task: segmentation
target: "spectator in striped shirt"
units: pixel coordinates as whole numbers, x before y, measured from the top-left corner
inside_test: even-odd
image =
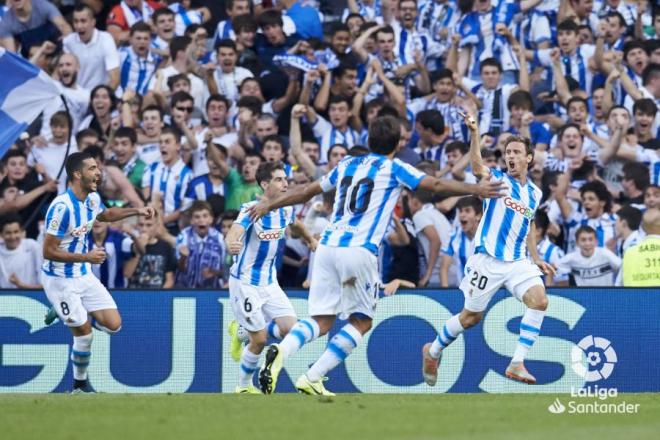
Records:
[[[142,96],[154,87],[152,82],[155,78],[155,74],[160,60],[150,52],[151,38],[151,30],[150,26],[143,22],[139,22],[131,27],[130,34],[130,46],[123,48],[120,52],[120,89],[118,89],[118,95],[129,89],[133,90]]]
[[[213,227],[213,211],[209,203],[200,200],[194,202],[189,210],[191,225],[187,227],[178,235],[175,249],[178,262],[175,285],[182,287],[203,288],[220,288],[225,251],[224,238],[220,232]]]
[[[440,270],[441,287],[455,287],[459,285],[464,275],[465,266],[468,258],[474,254],[474,240],[477,229],[483,213],[483,205],[479,198],[471,196],[467,196],[459,199],[456,205],[459,224],[455,229],[449,241],[442,249],[441,272]]]

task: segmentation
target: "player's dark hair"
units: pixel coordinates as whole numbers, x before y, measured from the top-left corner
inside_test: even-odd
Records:
[[[647,48],[646,47],[642,41],[638,40],[633,40],[626,42],[623,47],[623,56],[624,60],[626,60],[629,53],[630,52],[635,49],[640,49],[647,53],[648,54]]]
[[[606,17],[609,18],[617,18],[619,22],[619,26],[624,28],[625,29],[627,25],[626,24],[625,20],[621,13],[615,10],[611,10],[611,11],[607,13]]]
[[[273,174],[276,170],[280,170],[284,171],[284,164],[280,161],[269,162],[265,161],[260,164],[257,170],[256,175],[256,180],[259,186],[263,182],[268,182],[273,178]]]
[[[69,180],[72,180],[75,172],[81,172],[83,167],[84,161],[88,159],[95,159],[92,155],[87,152],[76,152],[69,155],[66,160],[65,167],[67,175]]]
[[[96,19],[96,15],[93,10],[89,5],[82,3],[77,3],[73,9],[73,13],[86,11],[89,12],[90,16],[92,19]]]
[[[608,111],[606,117],[609,118],[609,117],[614,110],[620,109],[624,110],[630,117],[630,114],[627,108],[622,105],[613,105]]]
[[[350,34],[350,30],[347,24],[340,22],[336,22],[331,28],[331,37],[336,35],[337,33],[342,32],[346,32]]]
[[[400,125],[397,119],[391,116],[382,116],[373,120],[369,127],[368,134],[368,142],[370,150],[376,154],[387,155],[393,152],[397,148],[400,138]]]
[[[350,112],[351,108],[352,110],[352,103],[351,99],[344,95],[331,95],[329,100],[328,103],[328,109],[332,104],[345,103],[346,103]]]
[[[357,71],[357,66],[353,63],[349,61],[342,61],[332,72],[334,76],[338,78],[343,76],[349,71]]]
[[[369,149],[361,145],[355,145],[349,149],[347,153],[347,155],[354,157],[358,157],[365,156],[369,154]]]
[[[141,110],[140,115],[140,119],[144,119],[144,114],[150,111],[154,111],[158,112],[161,120],[161,122],[164,118],[164,112],[162,108],[160,106],[156,105],[149,105]]]
[[[580,193],[582,197],[588,192],[594,193],[599,200],[605,202],[605,206],[604,208],[605,212],[610,212],[612,207],[612,196],[607,187],[603,182],[596,180],[585,183],[580,189]]]
[[[627,225],[630,229],[634,231],[639,229],[642,219],[642,211],[634,207],[629,205],[625,205],[619,209],[616,213],[620,221],[625,221]]]
[[[444,119],[442,115],[438,110],[432,109],[426,109],[428,110],[423,110],[418,113],[415,118],[416,122],[420,124],[422,128],[426,129],[430,129],[434,134],[439,135],[443,134],[445,130],[445,126]]]
[[[458,211],[468,208],[472,208],[477,215],[483,215],[483,203],[478,197],[474,196],[466,196],[461,198],[456,202],[456,207]]]
[[[282,153],[286,152],[285,143],[283,138],[279,135],[275,134],[272,134],[265,137],[262,142],[262,150],[264,145],[268,142],[272,142],[276,143],[280,146]]]
[[[137,135],[135,129],[131,127],[124,126],[117,129],[114,136],[115,139],[120,138],[128,138],[133,146],[137,143]]]
[[[587,110],[588,111],[589,106],[587,100],[581,97],[577,96],[573,96],[567,101],[566,106],[567,111],[573,103],[578,102],[583,104]]]
[[[227,109],[229,109],[231,105],[230,104],[229,100],[223,95],[219,94],[213,94],[207,99],[206,104],[206,109],[208,112],[209,105],[213,102],[219,102],[224,103]]]
[[[413,198],[417,200],[421,203],[423,204],[432,203],[435,199],[435,193],[432,192],[427,190],[418,189],[418,190],[411,192],[410,193],[410,198]]]
[[[342,144],[332,144],[328,150],[326,160],[329,161],[333,151],[337,148],[340,148],[345,150],[348,155],[348,150],[346,146]]]
[[[596,237],[596,233],[595,229],[590,226],[586,225],[582,225],[576,230],[575,237],[576,241],[579,239],[580,235],[585,234],[592,234]]]
[[[173,90],[176,83],[180,81],[186,81],[189,87],[191,86],[191,82],[189,77],[185,74],[177,74],[170,76],[167,80],[167,85],[171,92]]]
[[[396,33],[391,25],[386,25],[381,27],[375,32],[376,38],[377,40],[377,35],[381,33],[384,34],[389,34],[393,35]]]

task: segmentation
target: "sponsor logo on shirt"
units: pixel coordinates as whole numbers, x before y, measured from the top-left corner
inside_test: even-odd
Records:
[[[529,219],[533,219],[534,214],[532,210],[520,202],[513,199],[508,196],[504,198],[504,203],[506,207],[515,211],[521,214],[525,217]]]
[[[262,231],[257,233],[258,238],[263,241],[273,241],[282,239],[285,235],[285,229],[280,229],[276,230],[268,230]]]
[[[85,224],[72,230],[71,235],[74,237],[80,237],[85,235],[90,231],[91,231],[94,221],[93,220]]]

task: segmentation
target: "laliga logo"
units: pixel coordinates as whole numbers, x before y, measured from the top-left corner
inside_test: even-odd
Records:
[[[610,377],[617,361],[617,355],[609,340],[599,337],[595,337],[590,335],[583,338],[571,351],[571,359],[573,371],[588,382],[595,382]],[[588,367],[583,361],[583,356],[586,356]]]
[[[530,220],[533,216],[532,210],[523,205],[519,202],[514,200],[510,197],[504,197],[504,202],[505,206],[521,214]]]
[[[258,238],[263,241],[268,241],[277,240],[281,239],[284,235],[284,229],[279,230],[263,231],[257,234]]]

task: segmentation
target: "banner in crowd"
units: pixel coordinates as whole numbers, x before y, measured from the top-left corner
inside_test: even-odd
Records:
[[[518,326],[525,307],[505,292],[496,295],[480,324],[467,332],[445,351],[437,385],[431,389],[423,383],[421,372],[421,346],[435,337],[437,328],[450,316],[460,311],[464,299],[459,290],[421,290],[399,291],[396,296],[381,298],[372,330],[344,364],[330,372],[326,388],[338,392],[405,393],[477,392],[542,392],[563,393],[582,387],[617,388],[619,392],[660,392],[660,375],[656,372],[660,361],[660,319],[660,293],[651,289],[558,289],[550,291],[550,304],[539,339],[529,354],[526,366],[538,379],[538,386],[527,386],[506,379],[503,374],[518,341]],[[237,384],[237,364],[230,358],[227,325],[232,318],[227,291],[118,291],[113,293],[123,318],[122,331],[112,337],[95,331],[89,375],[95,390],[110,393],[133,393],[232,392]],[[48,306],[44,292],[2,291],[0,295],[0,392],[64,392],[71,388],[70,333],[60,322],[46,328],[42,322]],[[327,336],[305,346],[295,357],[289,359],[278,383],[278,391],[293,391],[293,383],[323,351],[328,341]],[[299,316],[307,316],[307,291],[288,291]],[[331,332],[331,337],[343,324],[338,322]]]

